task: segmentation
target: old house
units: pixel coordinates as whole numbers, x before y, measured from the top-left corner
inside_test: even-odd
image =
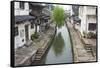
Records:
[[[35,16],[36,17],[35,22],[34,26],[35,25],[36,32],[39,32],[45,30],[45,27],[50,21],[49,22],[50,18],[50,9],[49,11],[50,7],[46,6],[48,5],[37,3],[30,3],[30,8],[31,10],[30,15]]]
[[[42,4],[38,3],[30,3],[29,5],[30,7],[30,11],[31,9],[30,14],[31,16],[35,16],[36,17],[34,25],[35,25],[35,30],[36,34],[38,31],[39,33],[40,27],[41,22],[42,22],[40,18],[41,18],[42,10],[44,7]]]
[[[72,6],[71,10],[72,8],[71,12],[71,16],[70,19],[71,17],[71,22],[74,26],[78,24],[80,24],[81,20],[78,16],[79,14],[79,6],[77,5],[72,5]]]
[[[29,7],[29,3],[25,2],[26,3],[22,2],[14,2],[14,7],[15,13],[14,11],[15,15],[15,30],[14,28],[15,32],[14,31],[15,35],[15,38],[14,36],[15,41],[14,45],[15,43],[15,48],[21,47],[25,45],[26,44],[27,46],[27,42],[28,44],[31,38],[30,37],[32,33],[33,35],[34,31],[34,25],[32,25],[34,22],[35,17],[34,16],[30,16],[29,13],[30,12]]]
[[[72,24],[74,29],[79,30],[80,30],[81,20],[79,17],[79,6],[77,5],[72,5],[71,7],[69,20],[71,24]]]
[[[51,5],[50,4],[46,4],[45,6],[44,4],[44,7],[42,11],[41,22],[41,29],[44,28],[43,30],[47,29],[48,28],[49,28],[51,21],[50,17],[51,9]]]
[[[88,33],[91,32],[96,33],[97,23],[96,17],[97,17],[96,11],[96,7],[94,6],[80,6],[79,9],[79,17],[81,20],[81,24],[80,31],[83,37],[84,35],[84,33]]]

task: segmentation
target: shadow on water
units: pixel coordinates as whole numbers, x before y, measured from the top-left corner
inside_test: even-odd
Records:
[[[47,50],[46,54],[43,56],[42,61],[41,59],[38,63],[38,65],[42,64],[46,64],[47,62],[48,57],[47,59],[48,55],[52,55],[52,52],[55,57],[62,56],[61,55],[64,50],[65,45],[64,40],[61,33],[62,32],[57,33],[54,39],[54,40],[50,46],[50,48],[47,48],[50,50]],[[54,57],[50,57],[53,58],[54,58]],[[37,65],[37,64],[36,63],[36,65]]]
[[[63,53],[64,45],[64,40],[61,35],[61,32],[59,33],[58,34],[55,38],[54,42],[52,46],[53,46],[53,49],[56,56],[61,55],[62,51]]]

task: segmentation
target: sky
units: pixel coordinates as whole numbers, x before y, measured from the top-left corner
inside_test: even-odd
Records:
[[[71,10],[71,5],[59,5],[65,9],[63,10]]]

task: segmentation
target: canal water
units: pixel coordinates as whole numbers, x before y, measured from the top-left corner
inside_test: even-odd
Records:
[[[48,51],[43,57],[40,63],[41,64],[53,64],[66,63],[72,63],[73,62],[72,51],[70,38],[68,30],[66,26],[67,25],[62,26],[61,28],[57,28],[57,33],[56,34],[53,42],[50,46],[49,50]]]

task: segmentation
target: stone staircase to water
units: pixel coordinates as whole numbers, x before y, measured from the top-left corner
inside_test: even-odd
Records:
[[[50,42],[51,37],[48,37],[54,34],[55,32],[54,30],[54,33],[51,29],[51,31],[47,32],[47,35],[44,35],[44,36],[41,41],[40,41],[38,45],[40,45],[40,46],[36,53],[35,57],[35,61],[37,61],[41,60],[42,57],[46,51],[48,47],[48,43]]]
[[[41,60],[41,59],[45,52],[48,47],[47,45],[43,48],[38,49],[37,54],[36,52],[35,60]]]
[[[40,60],[43,54],[44,54],[44,50],[43,49],[39,49],[36,54],[35,59],[36,60]]]

